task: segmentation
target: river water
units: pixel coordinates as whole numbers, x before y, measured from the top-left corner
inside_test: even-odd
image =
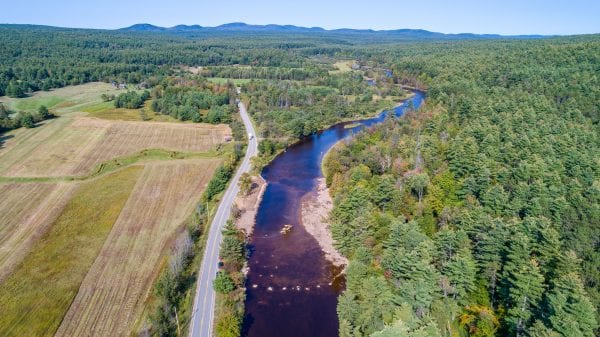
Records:
[[[353,128],[343,127],[353,122],[341,123],[307,138],[291,146],[264,168],[262,175],[268,184],[257,214],[255,230],[250,243],[251,255],[249,259],[250,270],[246,283],[247,297],[245,306],[246,310],[244,319],[243,336],[252,337],[327,337],[338,336],[338,322],[336,310],[337,297],[344,288],[344,277],[335,277],[341,271],[326,260],[317,242],[300,224],[301,199],[317,187],[317,179],[322,178],[321,163],[324,155],[334,144],[366,127],[381,123],[390,112],[399,117],[410,107],[418,108],[424,100],[424,94],[416,90],[415,95],[391,111],[383,112],[375,118],[358,121],[359,125]],[[291,224],[294,228],[285,236],[279,232],[284,224]]]

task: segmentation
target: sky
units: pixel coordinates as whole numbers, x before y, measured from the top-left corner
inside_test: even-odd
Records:
[[[0,0],[0,23],[39,24],[66,27],[116,29],[139,23],[147,23],[168,27],[180,24],[198,24],[202,26],[214,26],[231,22],[244,22],[252,24],[290,24],[310,27],[317,26],[329,29],[342,28],[381,29],[399,29],[403,28],[422,29],[445,33],[494,33],[506,35],[532,34],[561,35],[600,33],[600,0],[415,0],[411,1],[399,0],[345,0],[147,0],[143,1],[111,0],[92,1],[78,0]]]

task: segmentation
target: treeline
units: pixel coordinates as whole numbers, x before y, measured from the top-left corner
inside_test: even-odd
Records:
[[[118,108],[137,109],[143,106],[144,102],[150,97],[150,92],[146,90],[141,93],[141,94],[134,91],[127,91],[129,92],[119,94],[118,96],[114,98],[114,107]]]
[[[240,79],[260,79],[283,80],[293,80],[300,81],[325,77],[327,76],[327,71],[322,67],[313,66],[307,62],[307,66],[300,68],[267,67],[233,66],[208,67],[201,70],[200,75],[207,77],[216,77]]]
[[[153,89],[152,94],[153,99],[151,105],[153,111],[169,115],[183,121],[190,120],[194,122],[204,122],[213,124],[217,124],[221,123],[228,124],[232,121],[232,115],[237,109],[232,98],[235,97],[235,92],[233,87],[226,86],[219,86],[206,81],[194,81],[187,83],[178,83],[174,80],[172,81],[165,81]]]
[[[335,200],[331,227],[338,249],[350,258],[347,274],[347,289],[339,299],[340,336],[596,336],[599,283],[600,192],[598,188],[600,147],[598,112],[600,85],[597,73],[600,41],[559,39],[555,41],[480,42],[441,49],[433,44],[423,49],[395,51],[394,73],[396,82],[408,81],[428,87],[428,101],[425,107],[398,120],[391,120],[360,135],[347,144],[341,144],[331,152],[326,163],[327,179]]]
[[[220,248],[220,268],[213,283],[213,287],[218,294],[215,316],[215,336],[220,337],[240,337],[241,331],[244,314],[245,290],[245,276],[242,271],[242,269],[246,261],[246,246],[244,233],[236,227],[232,220],[229,219],[223,231],[223,239]]]
[[[0,132],[4,132],[9,130],[16,129],[22,127],[30,128],[34,128],[38,122],[56,117],[43,105],[39,107],[37,113],[21,112],[14,112],[8,109],[7,107],[0,103]]]

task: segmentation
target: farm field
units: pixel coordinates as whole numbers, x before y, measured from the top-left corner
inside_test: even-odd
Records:
[[[112,121],[84,117],[78,117],[73,119],[61,118],[49,121],[42,127],[31,129],[20,129],[7,134],[8,138],[0,149],[0,176],[15,177],[47,177],[80,176],[90,172],[97,165],[113,158],[129,155],[150,148],[190,152],[208,152],[224,141],[225,136],[231,134],[228,125]]]
[[[150,121],[138,121],[139,109],[114,109],[112,102],[101,102],[100,94],[117,92],[108,84],[93,83],[37,93],[27,98],[0,100],[15,110],[34,112],[43,104],[59,117],[40,123],[36,128],[21,128],[1,134],[0,143],[0,272],[0,336],[11,336],[98,335],[112,336],[128,334],[142,314],[155,278],[162,266],[173,239],[183,231],[185,220],[190,216],[204,189],[222,160],[221,154],[230,150],[231,146],[221,146],[231,133],[229,126],[178,122],[167,116],[158,115]]]
[[[76,294],[83,279],[96,258],[128,198],[143,168],[139,166],[132,166],[125,169],[81,185],[53,224],[10,275],[3,280],[0,289],[0,302],[3,306],[0,322],[0,329],[4,336],[52,336],[56,330]]]
[[[11,183],[7,184],[0,184],[0,194],[2,198],[0,202],[0,283],[27,254],[34,243],[43,235],[65,206],[72,195],[75,184],[63,183],[48,184],[40,183],[28,184]]]
[[[98,336],[116,336],[127,335],[144,308],[145,300],[151,290],[153,280],[159,270],[161,255],[170,242],[180,231],[184,222],[192,211],[202,192],[220,161],[219,159],[194,159],[150,164],[146,165],[130,197],[115,224],[100,253],[83,282],[75,299],[57,332],[57,336],[93,335]]]

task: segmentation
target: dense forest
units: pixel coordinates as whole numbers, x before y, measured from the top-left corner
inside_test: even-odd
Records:
[[[396,81],[428,88],[427,105],[396,120],[389,120],[331,151],[326,163],[328,183],[335,198],[332,231],[338,247],[351,261],[347,269],[347,289],[339,299],[340,336],[594,336],[598,325],[596,309],[599,303],[600,267],[600,202],[599,170],[600,146],[598,115],[600,106],[600,86],[598,72],[600,41],[565,40],[497,43],[484,42],[445,48],[433,45],[425,49],[392,51],[380,54],[381,60],[387,60],[394,71]]]

